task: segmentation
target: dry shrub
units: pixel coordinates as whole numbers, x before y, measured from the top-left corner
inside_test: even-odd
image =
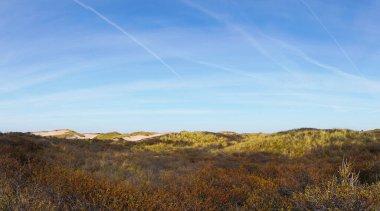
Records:
[[[359,185],[359,174],[353,172],[352,164],[346,160],[343,160],[342,164],[339,169],[339,176],[335,177],[324,185],[315,187],[311,186],[309,187],[302,193],[295,194],[292,200],[295,208],[303,210],[311,210],[309,209],[318,210],[369,210],[378,209],[380,206],[380,183],[371,186],[365,185]]]

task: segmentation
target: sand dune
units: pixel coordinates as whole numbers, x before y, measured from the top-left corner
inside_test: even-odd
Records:
[[[84,136],[79,138],[81,139],[93,139],[97,137],[99,135],[97,134],[93,134],[89,133],[87,134],[81,134]]]
[[[62,138],[63,137],[67,139],[96,139],[97,136],[102,134],[96,133],[87,133],[81,134],[71,130],[65,129],[63,130],[42,131],[40,132],[32,132],[33,135],[35,135],[43,137],[58,137]],[[132,142],[140,141],[156,137],[162,136],[168,134],[166,133],[155,133],[157,134],[149,135],[135,135],[121,138],[124,140],[127,141],[134,141]]]
[[[70,133],[70,130],[68,130],[64,129],[66,130],[60,130],[46,131],[36,132],[32,132],[33,136],[34,135],[45,137],[51,137],[63,135]]]

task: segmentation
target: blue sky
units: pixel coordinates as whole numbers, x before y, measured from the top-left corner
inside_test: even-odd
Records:
[[[364,129],[378,128],[380,124],[380,43],[378,38],[380,34],[380,1],[366,0],[361,1],[347,0],[326,1],[296,0],[283,1],[277,0],[164,0],[160,1],[146,0],[58,0],[14,0],[0,2],[0,131],[35,131],[67,128],[83,132],[96,132],[117,131],[126,132],[142,130],[153,131],[205,130],[212,131],[231,130],[239,132],[269,132],[302,127]]]

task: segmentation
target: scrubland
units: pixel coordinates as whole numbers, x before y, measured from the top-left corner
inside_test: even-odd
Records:
[[[139,142],[132,142],[107,140],[107,136],[92,140],[69,140],[57,138],[45,138],[26,134],[16,133],[0,134],[0,210],[7,210],[380,210],[380,131],[323,130],[309,129],[298,129],[271,134],[251,134],[196,132],[186,132],[174,133]]]

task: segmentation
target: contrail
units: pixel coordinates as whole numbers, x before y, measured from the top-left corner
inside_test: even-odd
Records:
[[[180,79],[182,79],[182,77],[167,63],[156,53],[141,42],[134,36],[126,31],[121,27],[109,19],[93,8],[85,4],[79,0],[72,0],[76,3],[85,9],[90,11],[109,24],[122,33],[134,42],[152,56],[175,75]]]
[[[361,81],[365,83],[364,85],[367,86],[376,87],[376,90],[380,88],[377,84],[377,83],[366,78],[361,75],[357,75],[350,73],[347,72],[339,68],[322,63],[317,60],[314,59],[309,56],[304,52],[298,48],[282,40],[277,39],[260,32],[261,36],[262,36],[267,39],[279,44],[279,45],[288,49],[294,52],[300,57],[306,61],[312,64],[322,68],[340,76],[346,79],[358,81]],[[324,28],[327,32],[328,34],[332,36],[332,40],[333,38],[339,47],[340,46],[338,42],[335,38],[327,29],[322,23],[313,10],[311,10],[311,13],[315,15],[315,17]],[[351,60],[347,53],[343,53],[349,57],[349,60]],[[342,47],[339,48],[345,52]],[[300,1],[304,3],[304,0],[300,0]],[[308,8],[311,9],[310,7]]]
[[[358,73],[362,73],[361,72],[357,66],[353,61],[349,55],[343,48],[334,35],[332,34],[321,20],[317,14],[314,11],[310,5],[306,3],[307,2],[303,0],[299,0],[308,10],[319,24],[321,25],[324,30],[328,35],[334,42],[338,48],[347,60],[348,60]]]
[[[352,81],[359,82],[365,87],[367,87],[367,91],[371,92],[371,91],[375,90],[378,91],[380,90],[380,86],[378,82],[368,79],[363,76],[347,72],[337,67],[327,64],[325,64],[311,57],[304,52],[300,49],[288,43],[281,40],[269,37],[267,38],[269,39],[290,51],[294,52],[295,54],[304,60],[314,65],[329,71],[344,78]]]
[[[287,72],[293,75],[295,75],[295,73],[287,68],[287,67],[280,62],[278,61],[265,50],[259,43],[255,38],[246,31],[240,27],[226,20],[218,14],[215,13],[189,0],[181,0],[182,2],[190,7],[199,11],[225,25],[229,28],[235,32],[239,34],[264,56],[278,66]]]

